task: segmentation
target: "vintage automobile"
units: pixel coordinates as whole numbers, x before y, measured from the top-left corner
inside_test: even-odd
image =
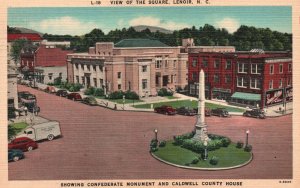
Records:
[[[27,137],[18,137],[20,138],[16,138],[9,143],[8,145],[8,149],[18,149],[24,151],[33,151],[31,150],[36,149],[38,148],[38,144],[34,141],[31,139]]]
[[[83,99],[82,98],[80,94],[78,93],[71,93],[66,96],[69,100],[70,99],[74,101],[78,101]]]
[[[154,112],[163,114],[168,115],[174,115],[176,114],[176,110],[170,106],[163,105],[165,106],[162,106],[154,108]]]
[[[8,149],[8,161],[13,161],[15,162],[19,160],[24,158],[24,152],[23,154],[22,150],[16,149]]]
[[[205,116],[211,116],[211,109],[209,108],[205,108]],[[194,108],[194,110],[196,111],[196,115],[198,112],[198,108]]]
[[[85,97],[84,99],[83,97],[82,103],[87,104],[93,106],[99,105],[98,104],[95,98],[93,97]]]
[[[36,102],[36,96],[32,94],[27,91],[21,91],[23,92],[18,92],[18,102],[26,102],[24,103],[31,102]]]
[[[195,110],[187,107],[181,107],[176,109],[177,114],[188,116],[193,116],[197,114]]]
[[[53,86],[47,86],[44,90],[45,92],[54,94],[55,92],[56,94],[56,88]]]
[[[61,89],[57,91],[56,94],[57,96],[66,97],[68,94],[67,90],[63,89]]]
[[[266,117],[266,116],[263,110],[259,109],[251,109],[253,110],[248,110],[243,113],[243,116],[250,117],[254,117],[262,119],[265,119]]]
[[[228,112],[225,108],[215,108],[217,109],[212,109],[211,111],[211,115],[222,117],[230,117],[229,113]]]

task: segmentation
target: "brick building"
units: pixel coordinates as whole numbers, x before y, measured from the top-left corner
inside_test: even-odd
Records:
[[[80,53],[68,54],[68,77],[69,81],[82,84],[86,87],[94,87],[103,88],[105,91],[110,92],[121,90],[125,91],[130,90],[134,91],[143,97],[148,96],[157,95],[157,90],[164,87],[174,91],[177,88],[184,88],[187,84],[187,73],[188,51],[192,48],[198,49],[213,48],[203,46],[195,47],[192,39],[183,39],[183,46],[171,47],[157,40],[145,39],[125,39],[115,44],[108,42],[102,42],[96,43],[95,47],[90,47],[89,52],[87,53]],[[223,47],[224,49],[229,48],[231,49],[231,47]]]
[[[205,73],[206,85],[206,98],[211,99],[216,99],[225,100],[231,103],[244,106],[256,106],[265,107],[287,102],[292,101],[292,61],[291,54],[287,52],[264,52],[245,52],[223,53],[209,52],[189,53],[189,69],[188,73],[189,93],[191,95],[196,95],[198,87],[198,78],[199,70],[203,69]]]

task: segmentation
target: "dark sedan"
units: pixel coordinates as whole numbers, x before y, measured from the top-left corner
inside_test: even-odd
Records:
[[[212,109],[211,111],[211,115],[213,115],[221,117],[230,117],[229,113],[228,112],[225,108],[215,108],[217,109]]]
[[[84,99],[83,97],[82,103],[87,104],[93,106],[99,105],[98,104],[95,98],[93,97],[85,97]]]
[[[82,100],[82,98],[80,94],[78,93],[71,93],[66,96],[67,98],[75,101],[76,100]]]
[[[195,110],[187,107],[181,107],[176,109],[177,113],[178,114],[188,116],[193,116],[197,114]]]
[[[24,157],[24,152],[23,154],[22,150],[16,149],[8,149],[8,161],[15,161],[15,162],[19,160],[19,159],[23,159]]]
[[[57,91],[56,94],[57,96],[66,97],[68,94],[67,90],[63,89],[61,89]]]
[[[156,107],[154,110],[154,112],[163,114],[168,115],[174,115],[176,114],[176,110],[170,106],[159,106],[161,107]]]
[[[262,119],[265,119],[266,117],[264,111],[260,109],[251,109],[253,110],[249,110],[243,113],[243,116],[250,117],[254,117]]]

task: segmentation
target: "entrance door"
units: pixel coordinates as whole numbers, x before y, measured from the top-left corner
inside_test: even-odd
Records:
[[[167,86],[168,82],[168,75],[164,76],[163,77],[163,86]]]
[[[86,77],[86,85],[88,89],[90,86],[90,77]]]

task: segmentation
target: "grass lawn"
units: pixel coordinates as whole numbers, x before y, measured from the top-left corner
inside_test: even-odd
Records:
[[[133,101],[134,103],[143,102],[142,100],[136,100],[132,101],[134,100],[129,99],[125,99],[125,104],[132,103],[133,105]],[[123,99],[106,99],[112,102],[118,103],[119,104],[123,104]]]
[[[164,105],[168,105],[173,107],[174,108],[178,108],[183,106],[193,108],[197,108],[197,103],[199,103],[195,100],[192,101],[188,100],[180,100],[178,101],[163,102],[159,103],[153,103],[153,108],[158,107]],[[230,112],[244,112],[245,110],[233,107],[231,107],[215,104],[206,102],[205,105],[205,107],[212,109],[216,108],[220,108],[221,107],[225,108]],[[136,105],[133,107],[138,108],[145,108],[149,109],[151,106],[151,104],[144,104],[140,105]]]
[[[14,127],[17,133],[21,132],[22,130],[28,126],[28,124],[24,122],[19,122],[21,123],[14,123],[10,125],[13,127]]]
[[[159,148],[158,151],[154,152],[154,155],[166,161],[176,164],[185,166],[188,162],[192,167],[212,168],[229,167],[234,166],[245,163],[246,162],[251,158],[251,154],[250,152],[246,152],[242,149],[235,148],[235,144],[230,144],[227,148],[223,147],[217,150],[208,152],[208,157],[207,161],[201,160],[196,164],[190,164],[194,158],[199,157],[199,154],[172,144],[173,141],[168,141],[165,147]],[[210,165],[209,160],[214,156],[219,157],[219,161],[217,165]]]
[[[165,98],[170,99],[177,99],[179,97],[169,96],[165,96]]]

